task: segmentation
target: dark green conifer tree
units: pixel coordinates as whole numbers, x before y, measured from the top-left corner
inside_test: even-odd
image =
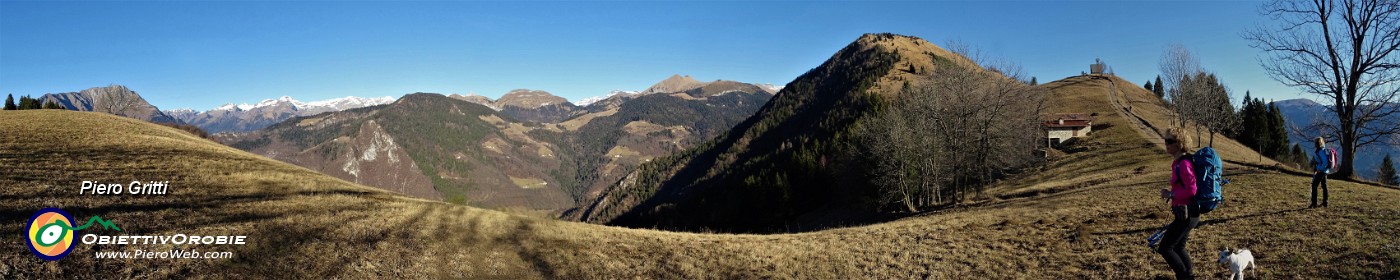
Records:
[[[1380,184],[1390,186],[1400,186],[1400,177],[1397,177],[1397,171],[1394,163],[1390,155],[1388,153],[1382,160],[1379,169]]]

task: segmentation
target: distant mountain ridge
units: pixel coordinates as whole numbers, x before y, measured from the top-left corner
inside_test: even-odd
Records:
[[[735,91],[750,92],[762,92],[773,96],[783,87],[770,84],[755,84],[724,80],[717,80],[710,82],[701,82],[688,75],[675,74],[641,91],[631,91],[615,90],[606,95],[586,98],[577,103],[586,110],[590,112],[597,112],[615,108],[624,101],[642,96],[659,93],[670,94],[683,94],[675,96],[685,98],[702,99],[708,96],[713,96]]]
[[[257,130],[292,117],[312,115],[322,113],[391,103],[397,99],[389,96],[374,98],[364,98],[352,96],[309,102],[302,102],[289,96],[283,96],[276,99],[266,99],[255,104],[234,104],[230,103],[207,111],[199,112],[189,109],[182,109],[166,111],[168,115],[174,116],[182,121],[199,127],[210,133],[231,132],[245,132]]]
[[[582,114],[580,107],[571,103],[566,99],[541,90],[517,89],[508,92],[496,101],[487,97],[473,94],[465,95],[452,94],[447,97],[479,104],[500,112],[504,115],[515,120],[540,123],[557,123]]]
[[[1289,130],[1289,136],[1290,144],[1299,144],[1306,151],[1311,151],[1313,147],[1313,138],[1318,136],[1321,132],[1306,129],[1311,123],[1320,122],[1337,123],[1336,115],[1329,111],[1330,105],[1326,105],[1304,98],[1274,101],[1284,117],[1286,126]],[[1388,154],[1394,158],[1400,156],[1400,145],[1388,145],[1384,143],[1378,143],[1363,147],[1356,155],[1355,164],[1356,175],[1363,178],[1372,179],[1378,178],[1377,170],[1383,157]],[[1396,103],[1391,103],[1386,106],[1400,106]],[[1293,132],[1300,129],[1303,135]]]
[[[316,170],[346,180],[421,197],[489,207],[521,207],[540,210],[562,210],[575,207],[577,200],[614,182],[637,165],[685,149],[720,134],[755,112],[773,96],[758,85],[724,81],[680,92],[648,94],[621,91],[583,107],[542,90],[513,90],[497,101],[480,95],[413,93],[391,104],[292,118],[246,134],[219,136],[219,141],[244,150]]]
[[[641,94],[660,93],[681,92],[700,87],[706,84],[697,80],[688,75],[675,74],[665,79],[642,91]]]
[[[516,120],[539,123],[559,123],[589,113],[593,113],[616,109],[624,101],[651,94],[682,94],[677,97],[692,99],[701,99],[730,92],[745,92],[774,94],[783,87],[767,84],[752,84],[726,80],[717,80],[710,82],[701,82],[688,75],[675,74],[641,91],[612,90],[608,95],[585,98],[576,103],[542,90],[518,89],[510,91],[497,100],[475,94],[452,94],[447,97],[483,105],[501,112],[505,116]]]
[[[110,85],[105,87],[94,87],[77,92],[57,93],[51,93],[45,94],[39,98],[41,103],[49,102],[51,101],[63,106],[69,110],[84,111],[100,111],[133,118],[159,123],[182,123],[182,121],[164,113],[158,108],[148,102],[136,92],[122,85]]]

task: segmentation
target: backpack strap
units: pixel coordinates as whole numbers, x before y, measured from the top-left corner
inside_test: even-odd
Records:
[[[1168,182],[1173,184],[1178,182],[1182,180],[1182,176],[1179,169],[1178,169],[1180,161],[1185,160],[1185,156],[1180,157],[1173,161],[1172,165],[1172,169],[1175,176],[1172,180]]]

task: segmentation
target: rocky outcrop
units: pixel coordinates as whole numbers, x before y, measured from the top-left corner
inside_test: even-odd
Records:
[[[149,103],[137,93],[122,85],[110,85],[105,87],[96,87],[83,90],[79,92],[57,93],[49,93],[40,97],[41,103],[54,102],[70,110],[103,112],[158,123],[182,123],[181,121],[164,113],[155,106]]]

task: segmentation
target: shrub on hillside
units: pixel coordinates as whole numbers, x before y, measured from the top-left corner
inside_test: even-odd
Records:
[[[187,124],[163,123],[156,123],[158,124],[182,130],[199,137],[212,140],[207,132],[200,128],[193,125]]]

